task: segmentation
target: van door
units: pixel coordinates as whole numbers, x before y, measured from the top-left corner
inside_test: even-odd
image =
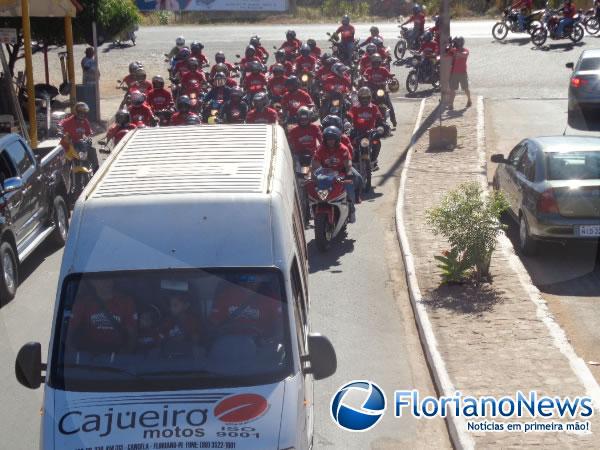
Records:
[[[296,256],[294,258],[292,265],[290,277],[292,288],[294,304],[294,312],[296,324],[298,343],[301,359],[308,354],[308,340],[309,326],[307,314],[307,300],[301,274]],[[312,441],[314,422],[314,412],[313,401],[314,399],[312,374],[303,374],[304,403],[306,412],[306,420],[305,424],[306,436],[307,441],[310,447]]]

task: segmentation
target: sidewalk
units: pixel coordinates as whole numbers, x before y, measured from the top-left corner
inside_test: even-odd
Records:
[[[456,125],[458,129],[458,147],[452,151],[433,151],[428,149],[428,133],[424,134],[416,143],[407,162],[403,212],[405,231],[413,258],[417,281],[439,351],[452,387],[465,395],[514,396],[519,389],[525,393],[535,389],[541,395],[558,396],[597,395],[597,384],[581,364],[549,313],[519,261],[504,235],[499,239],[500,243],[492,259],[491,270],[493,281],[482,285],[440,286],[440,274],[433,257],[450,247],[442,238],[434,236],[425,219],[426,210],[437,205],[446,192],[467,181],[481,182],[486,173],[481,154],[485,155],[483,133],[483,102],[475,102],[471,109],[455,111],[450,117],[445,113],[444,125]],[[590,418],[591,433],[541,432],[466,432],[465,422],[455,421],[459,433],[468,433],[477,448],[551,448],[562,449],[599,448],[600,420],[596,404],[595,415]],[[426,101],[423,119],[427,118],[438,104],[437,98]],[[580,417],[571,420],[549,419],[558,422],[586,420]],[[459,96],[455,104],[460,107],[465,99]],[[527,416],[522,422],[541,421]]]

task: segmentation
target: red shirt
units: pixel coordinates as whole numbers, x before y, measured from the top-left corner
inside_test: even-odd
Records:
[[[424,30],[425,20],[425,15],[423,12],[413,15],[409,18],[408,22],[414,22],[414,26],[415,28],[420,30]]]
[[[284,50],[286,54],[294,53],[298,51],[302,44],[300,40],[296,39],[294,39],[291,41],[286,40],[281,46],[282,47],[279,48]]]
[[[133,83],[130,87],[130,92],[134,89],[146,94],[147,95],[152,91],[153,87],[151,82],[147,80],[142,81],[144,82],[137,82]]]
[[[206,78],[204,72],[198,70],[193,72],[189,71],[184,74],[181,79],[181,83],[183,87],[186,91],[190,88],[191,82],[194,80],[198,82],[201,90],[203,85],[206,81]]]
[[[92,132],[89,121],[86,119],[81,120],[77,119],[75,115],[73,115],[65,119],[61,123],[64,134],[67,135],[67,134],[71,137],[71,141],[75,144],[79,142],[86,136],[91,136]],[[65,138],[62,138],[60,144],[66,149],[67,144]]]
[[[373,36],[371,35],[365,39],[364,44],[365,45],[369,45],[367,44],[372,43],[374,38],[377,37],[381,39],[383,42],[383,37],[381,35]]]
[[[136,125],[131,123],[127,124],[123,127],[115,123],[109,129],[106,136],[107,140],[112,140],[114,145],[117,145],[124,136],[131,130],[136,129]]]
[[[296,73],[309,72],[313,72],[315,69],[317,61],[315,57],[310,55],[306,57],[300,55],[295,61]]]
[[[360,71],[364,73],[367,69],[371,67],[371,55],[367,54],[366,54],[360,59],[359,63],[359,67]]]
[[[372,103],[365,107],[361,106],[353,106],[348,113],[348,117],[352,120],[355,129],[360,132],[365,132],[376,127],[377,125],[383,118],[378,106]]]
[[[269,92],[273,95],[278,97],[282,97],[286,93],[286,89],[285,84],[287,77],[283,76],[284,77],[276,77],[270,78],[267,84]]]
[[[311,96],[305,91],[301,89],[297,89],[296,91],[292,92],[288,92],[283,96],[282,101],[282,107],[284,111],[287,111],[289,117],[295,117],[296,114],[299,108],[303,106],[312,106],[313,102]]]
[[[129,87],[131,87],[135,82],[135,77],[133,74],[129,74],[123,78],[123,83],[124,83]]]
[[[327,67],[323,66],[319,68],[315,74],[315,78],[321,81],[322,82],[324,82],[327,77],[332,74],[331,69]]]
[[[112,297],[104,302],[103,307],[91,298],[82,299],[74,305],[71,316],[69,326],[74,331],[84,331],[84,336],[82,340],[91,347],[100,350],[117,350],[127,343],[126,331],[133,332],[137,326],[137,315],[134,301],[128,297]]]
[[[183,60],[176,63],[174,69],[174,73],[175,73],[177,77],[181,78],[185,73],[189,71],[188,65],[187,64],[187,60]]]
[[[257,124],[273,124],[277,123],[278,119],[278,114],[276,110],[269,107],[266,107],[261,113],[255,109],[251,109],[248,113],[246,119],[246,123]]]
[[[322,133],[320,127],[315,124],[310,124],[307,126],[303,126],[297,125],[288,132],[288,143],[294,153],[299,154],[307,154],[314,155],[316,150],[322,142]]]
[[[574,2],[569,5],[565,4],[564,3],[563,10],[563,16],[566,18],[573,18],[577,12],[575,3]]]
[[[345,76],[343,79],[334,74],[329,74],[326,78],[323,83],[323,88],[325,92],[330,92],[334,91],[342,93],[346,93],[350,91],[352,86],[351,80],[349,76]]]
[[[233,64],[227,62],[222,63],[227,67],[229,72],[231,72],[234,68]],[[210,77],[213,78],[216,73],[216,66],[217,66],[216,64],[211,68]]]
[[[171,93],[167,90],[163,88],[158,89],[154,89],[148,94],[147,98],[147,102],[151,108],[154,112],[165,109],[170,108],[173,104],[173,99]]]
[[[285,75],[288,76],[292,74],[293,72],[293,64],[289,61],[285,61],[282,65],[284,66],[285,70]],[[269,71],[272,75],[273,72],[273,69],[276,64],[274,64],[270,66]]]
[[[322,51],[321,50],[318,46],[315,46],[315,47],[311,49],[311,55],[318,59],[321,55]]]
[[[467,73],[467,61],[469,54],[468,49],[464,48],[460,50],[458,49],[453,49],[452,53],[453,61],[451,73],[458,73],[460,74]]]
[[[145,103],[140,106],[129,106],[129,112],[131,119],[131,123],[136,124],[143,122],[147,126],[151,126],[153,121],[153,117],[154,117],[152,109]]]
[[[438,43],[434,41],[429,41],[431,42],[424,42],[421,44],[420,51],[421,52],[425,54],[431,54],[435,55],[439,54],[439,48]]]
[[[208,58],[200,51],[201,52],[193,53],[192,52],[191,57],[195,57],[198,61],[200,65],[201,68],[203,65],[208,63]]]
[[[354,41],[355,30],[353,26],[351,25],[342,25],[336,30],[336,34],[342,35],[341,36],[341,41],[345,43]]]
[[[170,125],[176,126],[179,125],[186,125],[186,122],[189,116],[194,116],[198,117],[196,113],[190,113],[192,112],[186,113],[177,112],[173,114],[171,118]]]
[[[320,162],[322,167],[334,170],[341,174],[345,174],[345,163],[352,160],[352,156],[350,150],[344,145],[340,143],[336,148],[332,150],[328,149],[324,143],[319,146],[314,156],[314,159]]]
[[[368,83],[376,86],[380,86],[384,85],[388,80],[392,78],[391,73],[384,67],[379,67],[377,68],[371,67],[366,70],[364,75]]]
[[[261,60],[266,61],[269,55],[269,54],[266,49],[262,46],[257,46],[255,47],[256,51],[256,54]]]
[[[260,73],[250,73],[245,76],[244,81],[244,89],[249,93],[253,94],[264,90],[267,85],[267,81],[265,75],[259,72]]]

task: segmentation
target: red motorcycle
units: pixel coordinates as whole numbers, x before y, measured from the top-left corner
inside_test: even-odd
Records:
[[[321,168],[315,171],[314,175],[311,179],[307,180],[305,185],[312,214],[314,218],[315,239],[319,250],[325,251],[329,248],[331,241],[337,237],[346,227],[349,218],[350,206],[347,196],[345,185],[352,182],[341,177],[338,172],[331,169]]]

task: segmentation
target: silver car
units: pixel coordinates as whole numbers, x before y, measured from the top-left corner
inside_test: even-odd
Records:
[[[600,138],[572,136],[558,136],[554,137],[542,137],[522,140],[511,152],[506,159],[502,154],[492,155],[491,161],[499,164],[493,179],[494,190],[501,190],[505,195],[510,205],[510,212],[519,224],[519,244],[521,252],[527,255],[535,254],[538,242],[544,240],[559,241],[592,240],[597,242],[600,238]]]
[[[568,96],[568,125],[576,129],[597,130],[599,122],[597,120],[600,115],[600,49],[584,50],[576,63],[570,62],[566,64],[567,68],[572,69],[572,72],[569,83]]]

